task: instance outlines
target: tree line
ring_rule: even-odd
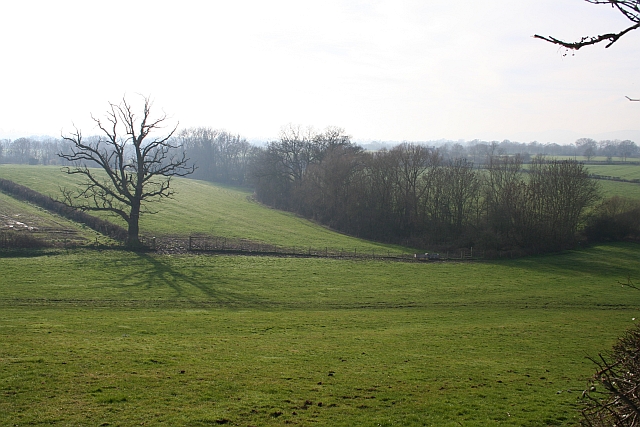
[[[61,164],[58,154],[68,148],[68,144],[61,139],[49,137],[40,138],[28,137],[22,137],[14,140],[6,139],[0,140],[0,163],[27,164],[35,165],[40,164],[48,165],[53,164]]]
[[[609,163],[615,157],[619,158],[622,161],[627,161],[628,158],[637,157],[640,155],[640,148],[632,140],[603,140],[599,141],[589,138],[580,138],[575,143],[577,151],[589,161],[593,158],[597,156],[605,157]]]
[[[192,175],[192,178],[234,185],[246,185],[249,167],[253,159],[257,156],[258,148],[248,143],[246,139],[239,135],[235,135],[223,130],[219,130],[206,127],[182,129],[177,135],[178,144],[188,157],[196,160],[197,168]]]
[[[529,163],[534,156],[559,156],[576,158],[581,157],[589,161],[597,157],[605,157],[607,162],[611,162],[615,159],[622,161],[640,157],[640,149],[633,140],[603,140],[597,141],[590,138],[580,138],[573,144],[562,145],[555,143],[541,143],[534,141],[527,143],[522,143],[508,140],[498,141],[486,141],[474,140],[464,144],[457,142],[448,142],[438,145],[445,157],[464,157],[477,163],[481,163],[487,158],[493,155],[521,155],[525,163]]]
[[[474,163],[463,157],[447,157],[440,149],[416,144],[403,143],[389,150],[365,151],[355,145],[337,128],[314,134],[288,127],[282,134],[279,140],[269,143],[253,164],[252,175],[256,198],[261,202],[277,208],[293,211],[343,232],[370,239],[416,246],[445,247],[480,247],[496,251],[518,249],[542,251],[560,249],[575,244],[578,230],[589,207],[595,204],[599,198],[598,184],[590,179],[584,165],[575,161],[549,161],[537,156],[525,169],[521,156],[490,155],[484,168],[475,167]]]
[[[632,140],[596,140],[589,138],[580,138],[573,144],[542,143],[535,141],[524,143],[509,140],[497,141],[474,140],[466,142],[442,141],[421,142],[416,144],[438,147],[442,157],[446,159],[465,158],[477,165],[485,164],[487,158],[496,155],[520,155],[524,163],[529,163],[535,156],[558,156],[578,158],[590,161],[597,157],[604,157],[610,162],[615,160],[626,161],[640,158],[640,147]],[[180,130],[174,137],[184,150],[189,152],[191,158],[198,159],[199,167],[193,178],[238,185],[247,185],[248,167],[261,148],[250,143],[241,135],[229,133],[225,130],[208,127],[194,127]],[[64,164],[64,160],[57,155],[61,152],[68,152],[70,146],[66,140],[49,137],[22,137],[14,140],[6,139],[0,140],[0,163],[33,164],[42,164],[47,165]],[[361,146],[370,151],[378,151],[391,148],[398,143],[370,142]]]

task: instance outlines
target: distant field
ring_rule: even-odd
[[[617,177],[628,180],[640,179],[640,164],[633,164],[630,162],[637,163],[638,159],[632,159],[625,164],[596,164],[598,165],[590,164],[585,165],[589,172],[595,174],[605,176]],[[574,160],[574,157],[564,156],[552,157],[558,160]],[[579,156],[575,160],[581,162],[585,162],[587,161]],[[606,159],[591,159],[594,161],[603,161]]]
[[[209,256],[166,256],[82,250],[44,256],[0,258],[0,425],[48,424],[75,425],[227,425],[438,426],[575,426],[579,396],[595,366],[585,358],[606,350],[639,313],[640,292],[621,287],[617,281],[640,276],[640,246],[622,243],[561,254],[490,263],[440,263],[426,264],[336,260]]]
[[[144,215],[141,219],[141,229],[143,234],[152,235],[187,235],[201,233],[230,238],[244,238],[259,242],[285,246],[298,246],[365,251],[403,250],[399,247],[374,243],[340,234],[312,222],[288,213],[268,208],[251,200],[251,191],[188,179],[176,179],[173,184],[176,191],[175,198],[151,205],[151,209],[158,211],[156,215]],[[73,179],[60,171],[59,167],[11,165],[0,165],[0,178],[9,179],[45,194],[56,197],[59,193],[59,188],[72,185]],[[124,226],[124,222],[115,217],[102,216],[115,222]]]
[[[640,179],[640,165],[630,165],[587,165],[589,172],[598,175],[616,177],[627,180]],[[608,180],[598,180],[603,192],[604,197],[619,196],[636,199],[640,199],[640,184],[636,183],[620,182]]]
[[[618,196],[635,199],[640,199],[640,184],[632,183],[620,182],[605,180],[597,180],[601,187],[603,196],[606,197]]]
[[[593,157],[589,160],[585,156],[580,155],[576,156],[544,156],[549,159],[568,160],[576,160],[581,162],[585,162],[589,161],[593,162],[608,162],[608,158],[604,156],[597,156]],[[638,162],[640,159],[636,157],[632,158],[627,158],[625,162]],[[613,157],[612,160],[614,162],[624,162],[623,158],[617,157]]]
[[[587,167],[591,173],[605,176],[609,176],[616,177],[628,180],[640,179],[640,165],[587,165]]]

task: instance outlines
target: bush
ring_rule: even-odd
[[[48,247],[52,246],[49,243],[42,240],[25,232],[21,232],[10,230],[5,231],[0,231],[0,249],[31,249]]]
[[[583,411],[583,418],[581,424],[585,426],[605,426],[609,427],[640,426],[640,323],[627,331],[623,337],[619,339],[608,356],[600,355],[598,360],[593,361],[598,365],[598,369],[583,396],[586,400],[586,407]]]

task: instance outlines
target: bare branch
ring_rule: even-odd
[[[618,33],[609,33],[596,36],[590,36],[582,37],[579,42],[566,42],[555,38],[551,36],[546,37],[537,34],[532,37],[541,39],[551,43],[559,45],[572,50],[578,50],[583,47],[607,41],[609,42],[604,48],[608,48],[612,45],[627,33],[640,27],[640,23],[633,25]]]
[[[551,36],[543,36],[536,34],[532,37],[544,40],[551,43],[562,46],[571,50],[578,50],[583,47],[605,42],[607,43],[605,48],[609,48],[623,36],[636,29],[640,28],[640,0],[584,0],[593,4],[608,4],[622,13],[627,19],[634,24],[618,32],[609,33],[593,36],[588,36],[582,37],[578,42],[567,42]]]

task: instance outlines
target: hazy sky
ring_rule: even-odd
[[[358,140],[405,140],[466,139],[572,142],[579,136],[596,137],[613,131],[640,130],[640,103],[627,102],[625,95],[640,98],[640,31],[632,32],[611,47],[593,46],[566,57],[557,46],[532,38],[535,33],[573,40],[581,36],[623,29],[629,21],[607,6],[591,5],[582,0],[365,0],[145,1],[5,1],[0,4],[0,138],[68,132],[74,122],[86,134],[95,133],[88,114],[102,115],[110,102],[140,94],[151,95],[157,109],[166,111],[181,127],[211,126],[252,138],[275,138],[282,126],[290,123],[323,128],[329,125],[342,127]]]

